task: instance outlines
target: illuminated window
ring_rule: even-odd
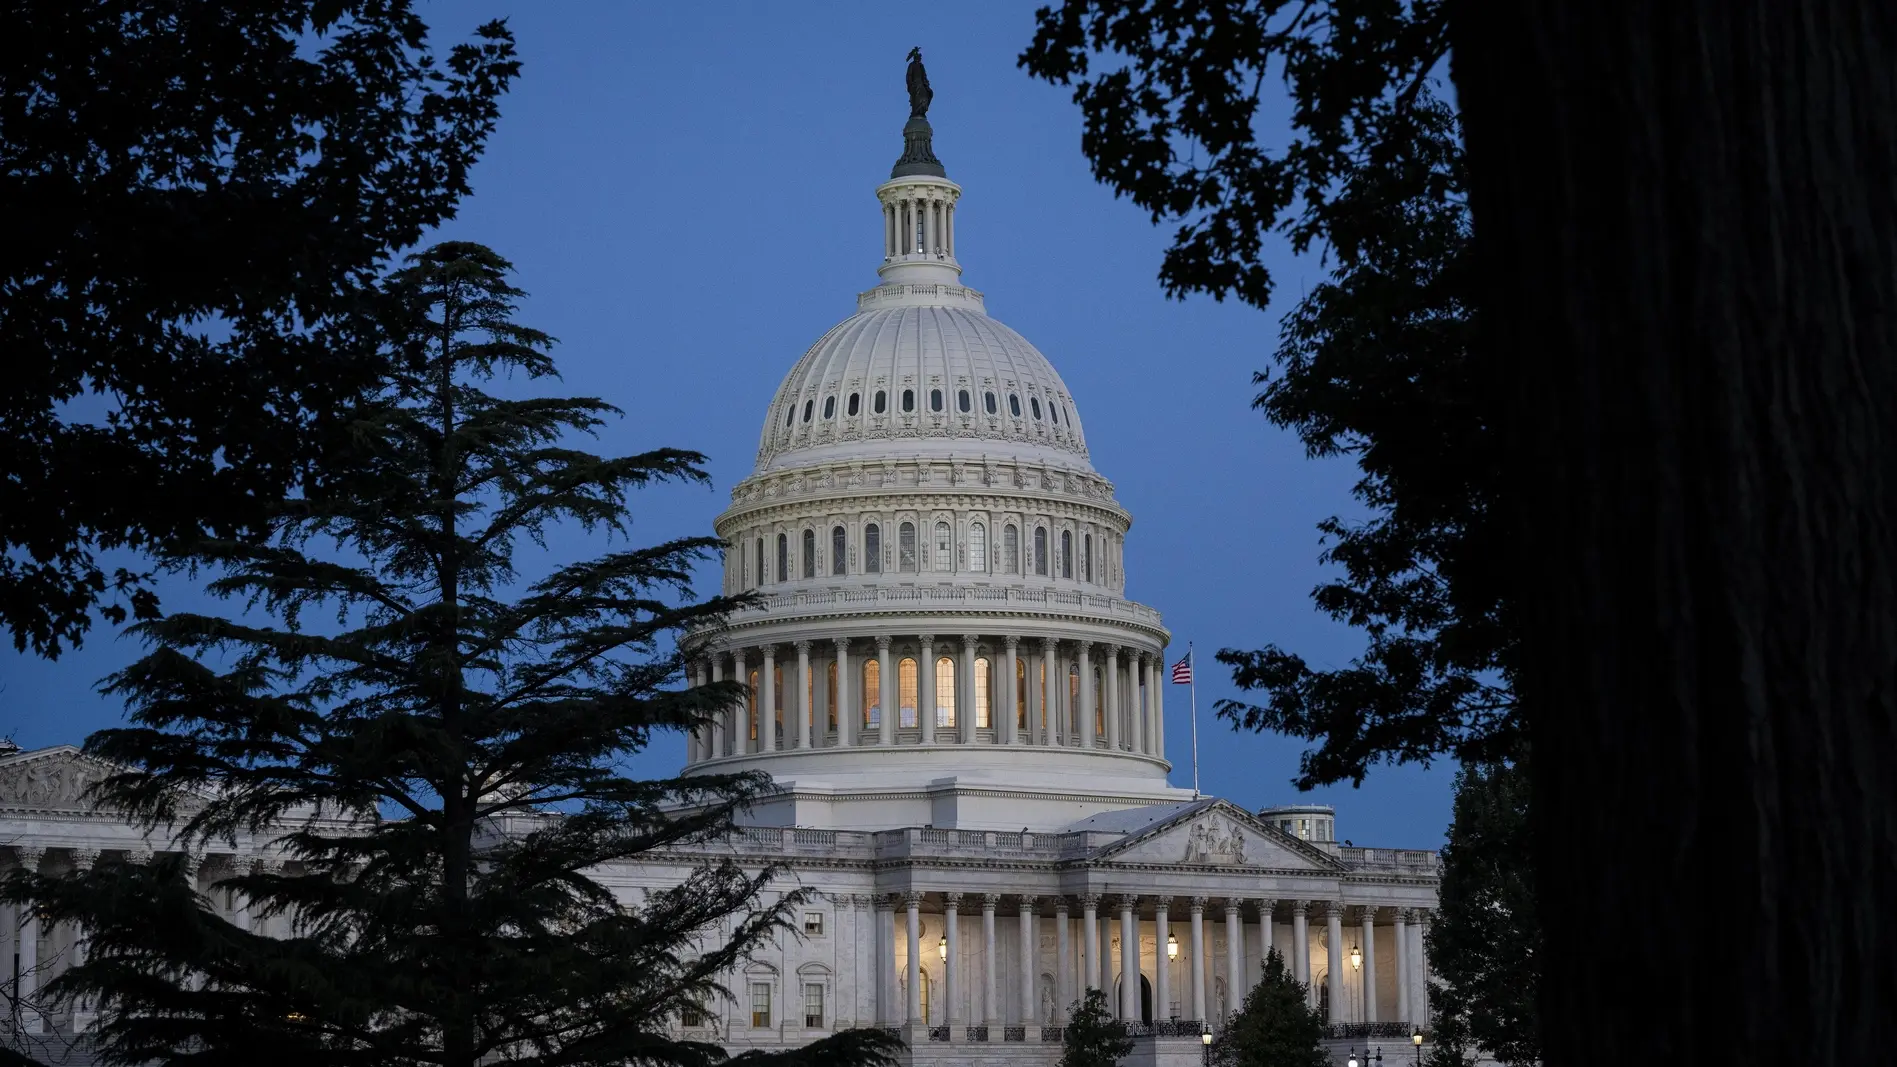
[[[899,527],[899,537],[898,568],[901,573],[915,573],[918,568],[918,557],[915,525],[910,522],[902,522]]]
[[[837,663],[832,659],[827,665],[827,692],[828,728],[833,731],[838,728],[838,678]]]
[[[991,664],[988,658],[980,657],[975,660],[974,692],[976,704],[976,728],[992,728]]]
[[[1044,527],[1036,527],[1034,531],[1033,544],[1034,573],[1039,576],[1045,576],[1049,574],[1047,554],[1048,554],[1047,532]]]
[[[1028,726],[1028,691],[1027,666],[1025,657],[1016,657],[1016,686],[1017,728],[1025,730]]]
[[[1013,524],[1004,525],[1001,562],[1004,573],[1019,573],[1019,536],[1017,527]]]
[[[938,522],[935,527],[933,570],[940,572],[953,571],[952,539],[950,527],[946,522]]]
[[[880,528],[878,524],[872,523],[866,526],[864,536],[864,572],[876,574],[881,572],[881,557]]]
[[[1061,577],[1069,579],[1073,578],[1073,536],[1071,531],[1063,530],[1061,534],[1060,547],[1060,565]]]
[[[771,1000],[771,985],[767,982],[752,982],[751,987],[751,1025],[755,1028],[767,1028],[771,1026],[772,1011]]]
[[[918,726],[918,683],[917,664],[915,659],[905,657],[898,663],[898,688],[899,714],[898,725],[902,728],[914,728]]]
[[[806,529],[802,535],[802,545],[801,567],[803,579],[812,579],[816,578],[816,568],[817,556],[814,530]]]
[[[881,721],[880,662],[875,659],[866,659],[862,667],[863,693],[863,724],[867,727],[880,727]]]
[[[934,676],[935,688],[935,726],[940,727],[955,727],[956,673],[954,660],[946,656],[936,659]]]
[[[822,912],[805,912],[804,923],[804,931],[807,936],[822,936],[824,932],[824,916]]]
[[[845,574],[847,561],[847,533],[844,526],[834,526],[831,532],[831,565],[830,574],[834,576],[840,576]]]
[[[977,522],[970,525],[968,546],[970,571],[977,573],[986,573],[988,569],[986,529],[984,524]]]

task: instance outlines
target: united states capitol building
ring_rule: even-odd
[[[1198,1063],[1201,1028],[1217,1029],[1258,977],[1267,946],[1282,953],[1337,1029],[1337,1046],[1379,1044],[1399,1063],[1410,1058],[1410,1030],[1426,1017],[1424,930],[1437,899],[1439,864],[1433,851],[1343,846],[1330,808],[1304,805],[1254,812],[1168,784],[1176,744],[1164,711],[1166,630],[1156,609],[1128,598],[1125,545],[1132,519],[1090,457],[1081,411],[1053,364],[1021,335],[988,315],[983,294],[964,285],[955,228],[962,191],[935,156],[926,116],[905,126],[903,156],[875,193],[880,222],[863,221],[866,245],[880,241],[879,282],[792,366],[765,412],[756,465],[715,523],[726,543],[723,589],[758,594],[693,667],[692,684],[738,679],[749,689],[744,705],[686,741],[686,773],[766,771],[780,787],[720,849],[751,863],[783,863],[812,895],[785,936],[728,978],[732,998],[678,1024],[733,1048],[797,1045],[842,1027],[901,1027],[915,1063],[1053,1064],[1067,1006],[1098,986],[1137,1033],[1134,1063]],[[63,746],[0,755],[0,863],[69,871],[113,852],[175,851],[81,797],[106,768]],[[74,932],[11,913],[0,926],[21,1029],[66,1034],[90,1025],[83,1007],[37,1004],[31,990],[84,947]],[[197,879],[212,906],[255,928],[242,902],[215,888],[221,874],[241,865],[284,863],[265,835],[199,858]],[[627,899],[679,880],[703,850],[650,856],[602,876]]]

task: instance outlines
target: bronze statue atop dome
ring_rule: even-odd
[[[908,65],[906,73],[906,83],[911,105],[911,118],[925,118],[933,97],[933,93],[923,64],[919,47],[914,47],[908,55]]]
[[[912,112],[904,128],[904,151],[891,173],[891,177],[920,176],[946,177],[946,172],[932,150],[932,131],[926,116],[934,96],[918,46],[909,52],[906,82]]]

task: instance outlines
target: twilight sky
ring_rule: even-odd
[[[1349,463],[1306,460],[1296,439],[1250,411],[1250,374],[1269,365],[1278,316],[1321,271],[1280,247],[1279,304],[1270,314],[1202,298],[1169,303],[1154,279],[1167,234],[1093,181],[1079,149],[1080,115],[1065,91],[1027,78],[1014,61],[1031,36],[1034,0],[921,8],[883,3],[545,4],[506,0],[438,0],[420,5],[442,51],[484,19],[509,15],[525,65],[459,217],[443,235],[486,243],[514,262],[530,298],[521,319],[555,335],[567,393],[605,397],[627,413],[594,446],[609,455],[669,444],[709,453],[716,488],[659,488],[635,500],[641,539],[707,531],[733,485],[749,472],[766,406],[780,380],[810,343],[854,310],[854,293],[875,285],[882,224],[873,192],[901,150],[904,54],[920,44],[931,75],[936,152],[963,190],[956,231],[965,282],[986,294],[990,313],[1024,334],[1054,362],[1077,399],[1095,463],[1135,518],[1126,553],[1129,595],[1163,611],[1178,658],[1191,640],[1200,652],[1200,773],[1204,789],[1251,808],[1290,801],[1335,804],[1339,837],[1379,846],[1437,848],[1448,820],[1451,766],[1376,768],[1365,784],[1300,796],[1290,787],[1302,741],[1231,732],[1208,709],[1233,688],[1210,658],[1216,648],[1281,643],[1324,665],[1348,662],[1361,638],[1314,612],[1307,594],[1322,577],[1316,521],[1353,511]],[[50,663],[0,650],[0,733],[27,748],[69,742],[123,718],[119,704],[94,692],[99,678],[134,657],[137,647],[100,626],[84,648]],[[1168,687],[1166,728],[1175,785],[1191,785],[1187,689]],[[636,763],[658,775],[682,762],[683,739],[670,737]],[[208,604],[183,580],[165,586],[167,607],[202,609]],[[549,546],[562,559],[602,547],[576,536]]]

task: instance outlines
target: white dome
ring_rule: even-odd
[[[1007,458],[1091,472],[1084,435],[1069,390],[1047,359],[1017,332],[984,313],[979,293],[956,286],[895,284],[862,293],[859,313],[834,326],[805,353],[778,388],[762,431],[757,462],[758,473],[838,460],[912,457]]]

